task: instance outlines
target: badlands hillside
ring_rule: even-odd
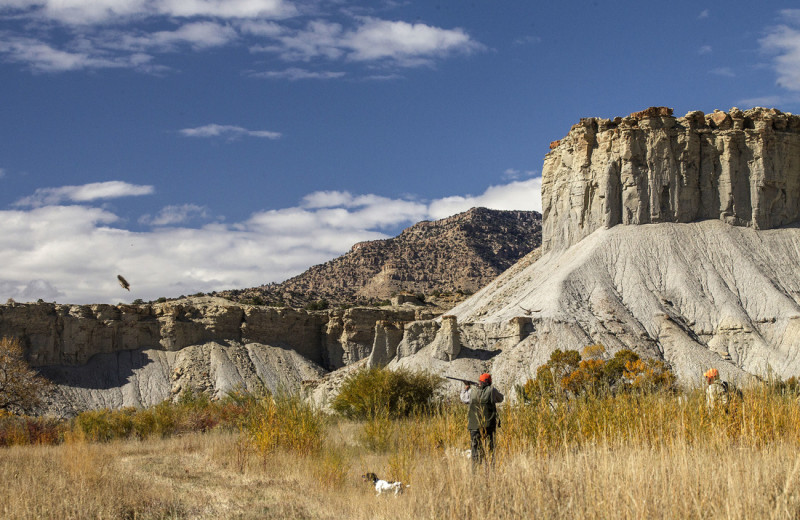
[[[541,214],[528,211],[503,211],[484,208],[473,209],[441,220],[420,222],[406,229],[395,238],[356,243],[347,254],[311,268],[302,274],[278,284],[265,285],[250,289],[223,292],[218,295],[235,300],[298,307],[324,301],[331,306],[376,304],[402,292],[420,295],[426,300],[446,309],[481,288],[541,244]]]
[[[553,142],[544,162],[542,247],[524,257],[482,289],[439,318],[431,308],[401,302],[385,308],[354,307],[315,311],[241,304],[210,297],[141,306],[56,306],[45,304],[0,306],[0,334],[22,338],[32,362],[58,383],[51,407],[64,413],[88,407],[152,404],[190,387],[219,395],[237,386],[299,389],[322,404],[351,369],[362,366],[408,367],[475,378],[480,371],[492,370],[498,385],[508,391],[532,376],[554,349],[578,349],[601,342],[610,354],[623,347],[670,362],[684,383],[697,383],[708,366],[718,367],[724,378],[737,380],[774,373],[782,377],[800,375],[800,246],[800,117],[770,109],[693,112],[676,119],[669,108],[655,107],[626,117],[581,119],[562,140]]]
[[[670,362],[683,382],[699,382],[704,369],[717,366],[725,379],[740,379],[748,375],[800,376],[800,228],[800,117],[770,109],[690,114],[676,119],[668,108],[656,107],[624,118],[580,120],[562,140],[553,143],[543,165],[543,247],[538,262],[515,266],[449,313],[452,328],[460,333],[446,354],[460,360],[465,349],[483,352],[487,337],[505,338],[491,348],[492,360],[485,363],[506,386],[526,380],[554,349],[576,349],[601,342],[610,352],[626,347]],[[418,355],[416,360],[394,359],[393,365],[428,366]]]
[[[187,389],[221,395],[236,388],[300,391],[331,371],[365,361],[370,355],[376,342],[398,342],[406,323],[431,319],[482,286],[541,243],[541,217],[536,212],[475,209],[443,220],[419,223],[393,239],[357,244],[348,255],[314,268],[284,284],[269,286],[263,293],[256,290],[238,292],[242,303],[219,297],[195,297],[136,305],[65,305],[44,303],[0,305],[0,336],[18,337],[26,348],[29,361],[56,384],[47,411],[67,416],[86,408],[154,405]],[[328,297],[330,308],[319,310],[296,309],[286,303],[302,305]],[[358,299],[386,299],[379,307],[351,306],[358,291]],[[424,294],[424,298],[396,293],[406,290]],[[264,295],[258,306],[251,303],[257,295]]]

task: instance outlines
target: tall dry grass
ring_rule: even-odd
[[[217,429],[207,433],[96,443],[77,436],[58,446],[23,446],[0,449],[0,517],[9,518],[349,518],[357,519],[486,517],[505,518],[798,518],[800,512],[800,410],[796,398],[767,385],[750,389],[727,409],[707,410],[702,392],[639,394],[504,406],[494,464],[475,468],[454,450],[467,448],[466,407],[448,403],[425,413],[399,419],[377,416],[363,422],[315,416],[297,402],[261,401],[268,410],[262,422],[250,420],[241,432]],[[401,497],[378,496],[359,476],[368,471],[412,485]],[[315,450],[294,441],[313,439]],[[266,433],[262,443],[252,434],[260,429]],[[266,442],[274,435],[282,441]]]

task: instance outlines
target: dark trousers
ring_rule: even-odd
[[[483,462],[485,458],[485,449],[488,449],[490,458],[493,460],[495,427],[489,427],[476,430],[469,430],[471,439],[471,459],[474,464],[479,464]]]

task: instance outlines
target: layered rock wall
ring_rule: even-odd
[[[696,110],[676,119],[668,107],[654,107],[624,118],[607,119],[587,118],[574,125],[565,138],[552,144],[542,168],[543,251],[566,249],[599,228],[623,224],[640,224],[718,219],[733,225],[767,229],[792,223],[800,219],[800,117],[771,109],[756,108],[745,112],[733,107],[728,113],[719,111],[706,115]]]
[[[401,328],[403,323],[431,317],[424,308],[410,306],[340,309],[316,312],[292,309],[242,305],[218,298],[205,297],[148,305],[62,305],[45,303],[0,305],[0,336],[16,337],[24,344],[30,364],[37,367],[56,365],[72,366],[84,364],[95,355],[144,349],[179,351],[190,346],[211,343],[264,344],[288,349],[329,370],[359,361],[369,356],[374,344],[377,323],[383,319]]]

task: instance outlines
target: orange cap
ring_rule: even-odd
[[[482,383],[487,384],[491,384],[492,382],[491,374],[485,373],[479,377],[479,382]]]
[[[707,378],[715,378],[719,376],[719,372],[716,368],[712,368],[708,370],[707,370],[704,375]]]

